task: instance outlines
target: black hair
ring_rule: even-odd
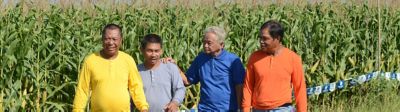
[[[119,31],[119,33],[122,39],[122,27],[118,25],[114,24],[108,24],[103,28],[102,33],[102,38],[104,38],[107,30],[113,30],[118,29]]]
[[[159,35],[155,34],[149,34],[145,36],[144,37],[141,42],[141,49],[144,49],[148,43],[156,43],[160,44],[161,49],[162,47],[162,42],[163,44],[161,37]]]
[[[278,22],[274,20],[271,20],[266,22],[261,26],[260,31],[260,32],[265,29],[268,29],[269,33],[272,37],[272,38],[277,39],[279,39],[281,42],[284,36],[284,29],[282,25]]]

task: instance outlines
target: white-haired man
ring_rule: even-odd
[[[213,26],[205,29],[204,32],[203,43],[203,47],[204,51],[198,54],[198,55],[194,60],[186,73],[186,76],[182,74],[182,78],[186,86],[199,83],[201,84],[200,89],[200,101],[198,107],[198,111],[221,111],[225,112],[230,111],[237,111],[239,108],[239,104],[241,104],[242,94],[242,83],[243,85],[245,71],[242,62],[238,56],[225,50],[224,47],[224,41],[227,34],[223,28]]]

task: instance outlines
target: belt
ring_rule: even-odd
[[[286,103],[280,106],[278,107],[285,107],[292,106],[292,103]]]

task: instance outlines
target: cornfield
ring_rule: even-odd
[[[239,5],[231,4],[221,5],[217,7],[212,6],[196,7],[182,7],[178,6],[159,8],[144,8],[129,6],[123,6],[116,8],[103,8],[96,6],[89,8],[63,7],[52,5],[47,9],[35,8],[28,8],[23,4],[18,4],[15,8],[5,9],[0,14],[0,61],[1,65],[0,78],[0,111],[71,111],[78,71],[85,56],[101,49],[101,28],[108,23],[115,23],[123,26],[123,44],[121,50],[131,55],[140,64],[143,59],[139,51],[139,40],[148,33],[155,33],[161,35],[164,41],[164,57],[170,56],[177,60],[178,64],[186,70],[194,58],[202,49],[202,32],[206,27],[214,25],[223,26],[229,32],[225,44],[225,49],[238,55],[246,65],[250,54],[258,48],[258,29],[265,21],[274,19],[283,23],[286,30],[283,44],[301,55],[306,76],[306,83],[311,86],[340,80],[377,70],[386,71],[400,71],[400,10],[393,7],[382,7],[378,17],[378,7],[367,5],[318,4],[300,6],[292,5],[257,5],[250,7],[243,7]],[[199,98],[199,85],[188,87],[187,96],[180,109],[189,109],[197,105]],[[379,18],[382,25],[381,29],[381,45],[378,44]],[[337,92],[332,95],[342,94],[342,92]],[[309,99],[314,101],[322,98]],[[323,97],[324,101],[330,99]],[[380,66],[375,66],[378,62]]]

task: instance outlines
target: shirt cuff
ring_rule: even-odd
[[[144,107],[143,105],[140,109],[140,111],[147,110],[148,110],[149,107],[146,105]]]
[[[243,107],[243,108],[242,112],[250,112],[250,107]]]
[[[181,102],[177,99],[175,98],[171,101],[175,101],[179,104],[177,105],[181,105]]]
[[[84,109],[73,109],[72,112],[85,112]]]

